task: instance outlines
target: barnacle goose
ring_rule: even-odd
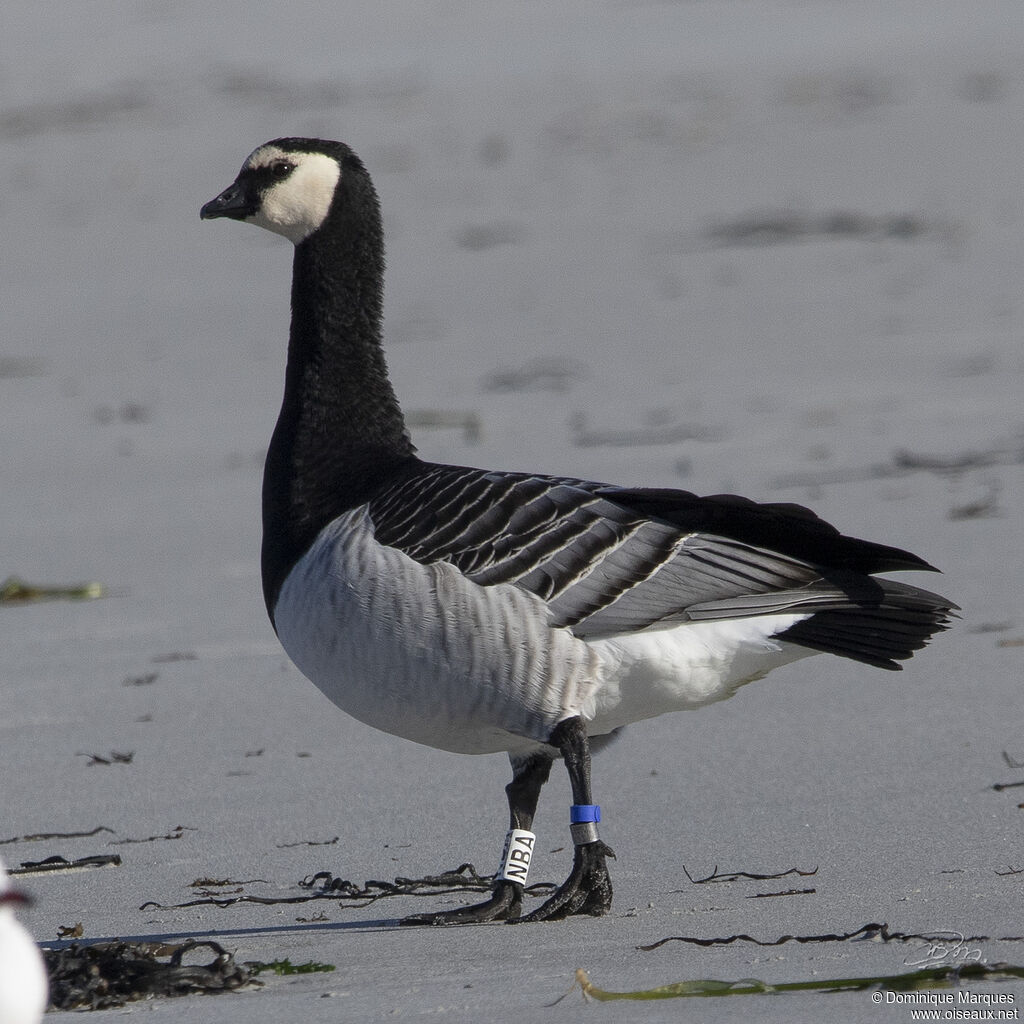
[[[598,837],[599,808],[592,801],[589,748],[628,723],[717,701],[776,667],[821,651],[892,670],[946,626],[956,606],[941,596],[874,574],[933,568],[912,553],[843,535],[806,508],[791,504],[760,504],[731,494],[700,497],[679,490],[618,487],[582,480],[427,463],[417,458],[387,373],[381,338],[384,250],[378,198],[367,170],[351,148],[334,141],[284,137],[258,147],[246,160],[233,184],[201,209],[202,219],[226,217],[259,225],[293,242],[292,318],[282,407],[268,452],[263,487],[262,578],[267,609],[281,642],[294,663],[341,709],[372,727],[434,747],[461,753],[508,752],[514,777],[506,789],[511,823],[491,898],[478,906],[408,917],[403,923],[432,925],[605,914],[613,897],[606,861],[613,853]],[[570,876],[539,909],[521,916],[523,887],[535,839],[530,829],[542,787],[559,755],[568,769],[574,801],[569,818],[575,858]]]

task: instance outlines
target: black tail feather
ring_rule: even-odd
[[[889,670],[898,670],[903,667],[897,662],[907,659],[927,644],[933,635],[948,628],[957,608],[952,602],[934,593],[887,580],[876,580],[884,594],[879,600],[852,604],[848,607],[819,612],[779,633],[776,638],[816,650],[834,654]]]

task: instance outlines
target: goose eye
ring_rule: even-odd
[[[282,180],[288,176],[294,169],[295,165],[287,161],[281,160],[273,163],[270,168],[272,176],[275,180]]]

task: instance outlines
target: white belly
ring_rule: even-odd
[[[602,663],[602,684],[584,710],[591,734],[600,734],[629,723],[654,717],[670,711],[691,710],[731,697],[741,686],[761,678],[775,668],[818,652],[774,639],[773,635],[808,617],[790,614],[692,623],[593,641],[591,646]]]
[[[286,578],[274,610],[275,625],[284,648],[298,667],[329,699],[352,716],[378,729],[438,748],[467,753],[524,750],[546,741],[559,721],[582,713],[593,736],[666,712],[694,708],[729,697],[739,687],[780,665],[815,652],[773,640],[770,636],[807,616],[789,615],[688,624],[586,642],[564,629],[550,629],[543,601],[509,584],[481,588],[445,562],[424,566],[397,550],[377,544],[365,509],[357,509],[332,522]]]

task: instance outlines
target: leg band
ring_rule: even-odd
[[[586,845],[595,842],[599,839],[597,824],[601,819],[600,807],[598,805],[584,804],[579,805],[575,804],[570,807],[570,831],[575,846]]]
[[[596,823],[592,822],[570,824],[570,830],[574,845],[578,846],[587,845],[597,841],[599,837]]]
[[[500,869],[496,876],[498,880],[515,882],[525,885],[536,840],[535,834],[529,831],[520,829],[510,829],[507,834]]]

